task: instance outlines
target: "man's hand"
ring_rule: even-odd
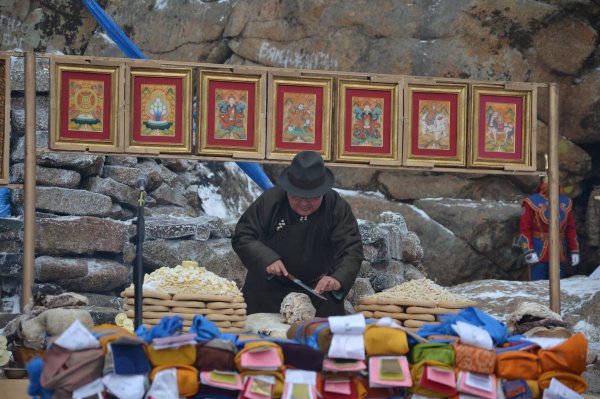
[[[580,257],[579,254],[575,253],[574,253],[572,254],[571,255],[571,266],[576,266],[578,265],[580,261]]]
[[[341,283],[336,279],[332,277],[328,276],[323,276],[319,281],[314,289],[316,293],[321,294],[325,292],[332,291],[337,291],[341,289]]]
[[[281,260],[277,260],[265,268],[266,272],[277,276],[284,276],[284,277],[288,275],[288,273],[284,265]]]
[[[539,263],[539,259],[537,254],[534,252],[529,252],[531,253],[527,253],[525,256],[526,263],[531,264]]]

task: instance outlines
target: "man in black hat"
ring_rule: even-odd
[[[302,151],[295,156],[290,166],[284,169],[279,179],[279,184],[265,192],[249,207],[239,220],[232,238],[232,246],[248,271],[242,291],[250,313],[279,313],[282,299],[291,292],[308,293],[319,317],[344,314],[343,300],[354,283],[363,259],[362,243],[357,222],[348,203],[333,189],[333,174],[324,164],[322,157],[316,152]],[[309,293],[286,278],[290,274],[326,297],[325,301]]]

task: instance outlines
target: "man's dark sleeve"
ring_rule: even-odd
[[[354,284],[360,268],[363,258],[363,247],[357,221],[352,212],[350,205],[341,197],[337,197],[336,205],[334,209],[333,225],[331,239],[334,250],[334,271],[330,274],[342,284],[343,297],[345,297]]]
[[[265,268],[281,257],[270,248],[264,244],[268,234],[268,227],[272,206],[267,206],[267,202],[264,194],[252,204],[241,217],[238,222],[231,240],[233,249],[240,258],[243,264],[250,273],[254,273],[261,277],[266,275]]]

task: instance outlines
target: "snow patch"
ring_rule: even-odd
[[[409,207],[422,217],[424,219],[430,221],[434,223],[438,226],[444,231],[453,236],[455,236],[454,232],[450,230],[446,227],[438,222],[434,220],[425,212],[421,209],[413,205],[407,204],[408,208]]]
[[[202,202],[202,206],[206,214],[212,216],[218,217],[225,220],[230,219],[230,215],[225,204],[221,195],[217,192],[217,188],[213,186],[205,187],[203,186],[198,188],[198,195]]]
[[[154,6],[154,10],[163,10],[167,8],[169,3],[169,0],[157,0]]]
[[[360,196],[358,195],[364,196],[375,197],[383,199],[385,199],[385,197],[382,193],[378,192],[366,191],[359,191],[349,190],[338,188],[334,188],[334,190],[343,196]]]

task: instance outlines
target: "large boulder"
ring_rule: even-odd
[[[135,233],[135,228],[132,224],[94,217],[63,217],[59,218],[46,218],[38,219],[36,225],[36,250],[38,254],[61,256],[71,254],[91,254],[95,252],[101,252],[117,254],[123,254],[126,245]]]
[[[518,235],[519,218],[521,213],[521,204],[514,202],[483,201],[457,200],[453,199],[424,199],[415,201],[414,205],[427,213],[430,217],[450,230],[472,248],[479,253],[488,255],[497,268],[507,273],[521,269],[513,250],[513,243]]]
[[[74,189],[79,187],[81,176],[77,171],[67,169],[55,168],[49,168],[41,166],[36,166],[35,174],[36,178],[36,184],[40,186],[50,186]],[[11,183],[18,183],[22,184],[24,181],[25,168],[23,163],[12,164],[10,172],[11,178]]]
[[[45,212],[60,214],[64,215],[105,217],[110,214],[112,205],[111,197],[87,191],[55,187],[37,187],[35,201],[36,209]]]

